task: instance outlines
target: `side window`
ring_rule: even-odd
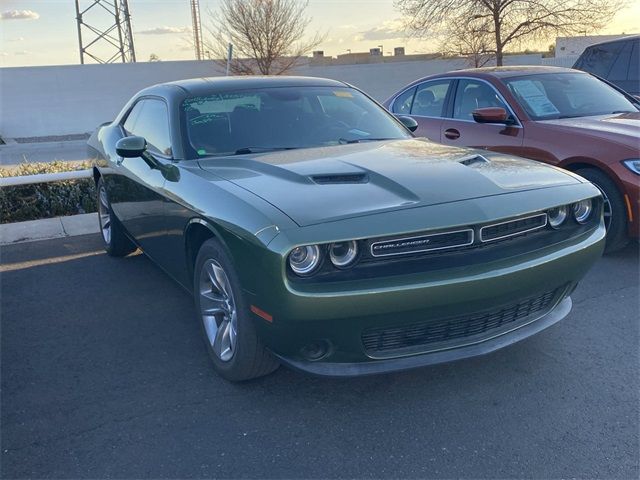
[[[472,112],[476,109],[490,107],[501,107],[509,111],[506,105],[500,98],[494,88],[488,84],[480,81],[475,80],[461,79],[458,83],[456,92],[454,105],[453,118],[467,120],[473,120]]]
[[[631,56],[628,72],[627,80],[634,83],[631,84],[636,87],[636,91],[640,91],[640,40],[634,40],[633,43],[633,50]]]
[[[617,57],[608,75],[607,79],[614,82],[619,81],[624,81],[627,79],[627,75],[631,61],[631,56],[633,48],[633,41],[626,41],[624,45]]]
[[[451,80],[441,80],[424,83],[418,86],[416,92],[411,110],[412,115],[434,117],[442,117],[443,115],[445,101]]]
[[[171,149],[169,127],[167,106],[163,101],[152,99],[144,99],[136,104],[125,122],[124,127],[125,131],[129,134],[144,137],[146,140],[150,151],[169,156],[172,154]],[[131,124],[128,122],[131,118]]]
[[[581,68],[591,73],[604,78],[607,77],[618,54],[622,46],[623,42],[616,42],[608,44],[589,47],[586,52]]]
[[[129,135],[133,135],[133,130],[135,126],[136,121],[142,109],[144,101],[138,101],[133,108],[129,113],[123,126],[125,132]]]
[[[416,88],[414,87],[404,92],[395,99],[392,110],[394,114],[403,114],[407,115],[410,114]]]

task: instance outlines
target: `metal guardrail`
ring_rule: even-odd
[[[88,178],[92,178],[93,174],[92,169],[86,169],[84,170],[79,170],[64,172],[29,175],[0,178],[0,187],[25,185],[70,180],[74,180]]]

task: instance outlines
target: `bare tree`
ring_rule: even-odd
[[[485,21],[492,38],[492,47],[495,51],[496,65],[502,65],[505,47],[527,40],[539,40],[547,38],[551,34],[563,34],[568,35],[602,28],[626,2],[625,0],[395,0],[395,5],[407,18],[407,28],[416,35],[441,34],[447,31],[451,24],[460,25],[471,22]]]
[[[495,58],[495,49],[493,46],[490,29],[486,21],[478,20],[458,24],[454,22],[450,22],[449,29],[440,45],[440,51],[446,55],[465,57],[469,65],[475,68],[484,66]]]
[[[222,0],[217,11],[208,10],[209,22],[206,28],[209,36],[204,42],[205,50],[209,50],[219,64],[226,64],[227,50],[229,42],[234,46],[234,58],[230,66],[231,73],[237,75],[250,75],[254,74],[273,75],[283,74],[296,65],[299,60],[314,48],[324,39],[320,32],[305,40],[306,30],[312,20],[304,14],[308,2],[293,0]]]

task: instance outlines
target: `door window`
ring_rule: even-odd
[[[627,79],[627,75],[631,61],[631,55],[633,47],[633,41],[626,41],[624,45],[617,57],[612,67],[607,79],[614,82],[619,81],[624,81]]]
[[[445,102],[450,84],[452,80],[438,80],[424,83],[418,86],[411,109],[411,115],[430,117],[444,117],[444,112]]]
[[[455,97],[453,118],[473,121],[472,112],[478,108],[495,107],[499,107],[503,108],[508,112],[508,108],[498,95],[494,88],[484,82],[466,79],[461,79],[458,83]]]
[[[167,106],[163,101],[152,99],[143,99],[134,106],[123,126],[127,134],[144,137],[146,139],[149,151],[168,156],[172,156],[170,138]]]
[[[413,103],[414,95],[416,90],[415,86],[398,96],[394,102],[393,107],[393,113],[398,114],[410,115],[411,109]]]

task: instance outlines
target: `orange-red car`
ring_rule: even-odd
[[[590,74],[566,68],[517,66],[463,70],[422,78],[405,87],[383,103],[393,114],[413,117],[418,123],[416,134],[444,144],[477,147],[522,156],[559,166],[577,173],[599,187],[605,199],[605,219],[607,227],[607,250],[612,251],[624,246],[630,238],[639,238],[640,231],[640,104],[634,97]]]

